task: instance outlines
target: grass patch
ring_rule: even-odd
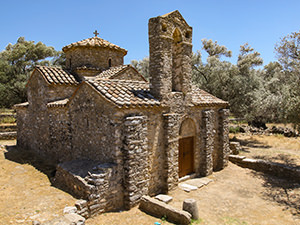
[[[0,123],[16,123],[16,118],[15,118],[12,116],[6,116],[8,117],[4,117],[0,119]]]
[[[204,220],[200,218],[198,219],[192,219],[190,225],[194,225],[203,223],[204,221]]]
[[[239,219],[234,218],[227,216],[229,217],[225,217],[223,218],[224,224],[229,225],[247,225],[248,223],[244,221],[240,221]]]
[[[235,134],[240,132],[240,127],[229,127],[229,131],[230,133],[234,133]]]

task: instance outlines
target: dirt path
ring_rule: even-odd
[[[255,174],[252,170],[241,168],[231,163],[228,167],[222,171],[213,174],[210,178],[215,181],[202,188],[188,193],[179,189],[171,192],[170,195],[175,198],[170,204],[178,208],[182,208],[182,203],[185,198],[193,198],[197,200],[201,219],[198,224],[220,225],[221,224],[256,224],[277,225],[300,224],[300,216],[293,216],[290,209],[285,210],[287,206],[271,201],[272,197],[268,195],[270,192],[270,187],[267,187],[265,178],[259,174]],[[128,212],[114,213],[107,213],[88,220],[86,224],[91,225],[103,225],[108,224],[112,225],[123,224],[141,224],[150,225],[157,221],[163,222],[158,219],[154,219],[136,209],[136,208]],[[169,224],[165,222],[161,224]]]
[[[177,189],[169,194],[175,198],[170,204],[181,209],[183,200],[187,198],[194,198],[197,200],[201,219],[198,224],[286,224],[300,224],[300,216],[297,211],[298,204],[295,197],[300,193],[300,188],[299,184],[293,184],[283,180],[253,172],[252,170],[242,168],[230,163],[227,168],[210,176],[215,181],[202,188],[188,193]],[[31,160],[35,167],[27,163],[23,156],[18,154],[13,148],[8,153],[3,147],[0,151],[0,225],[15,224],[31,224],[33,220],[46,221],[62,215],[63,208],[67,205],[72,206],[76,200],[68,194],[52,186],[49,180],[51,173],[51,168],[40,168],[36,160]],[[144,225],[152,225],[156,222],[160,222],[164,225],[169,223],[158,218],[152,217],[140,211],[136,208],[131,209],[133,210],[113,213],[105,213],[94,218],[88,219],[86,225],[119,225],[123,224]],[[0,142],[0,144],[14,144],[14,142]]]

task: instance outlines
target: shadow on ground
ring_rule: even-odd
[[[281,154],[273,156],[265,155],[257,155],[252,157],[255,159],[261,159],[272,162],[279,164],[285,165],[296,168],[296,169],[300,169],[300,167],[297,163],[297,160],[290,155],[284,154]],[[279,162],[281,163],[278,163]]]
[[[8,151],[4,153],[5,158],[8,160],[13,161],[17,163],[24,164],[29,164],[31,165],[41,172],[47,175],[49,180],[51,181],[54,176],[55,176],[56,168],[54,164],[47,164],[37,156],[32,153],[31,152],[19,149],[15,145],[13,146],[5,146],[5,149]]]
[[[300,185],[299,181],[284,178],[280,178],[276,176],[270,175],[262,172],[252,171],[253,175],[262,178],[264,181],[263,186],[266,187],[266,192],[262,193],[263,197],[267,199],[267,200],[274,201],[281,205],[285,206],[285,210],[289,210],[293,215],[298,216],[300,217]]]
[[[246,152],[251,152],[247,149],[252,148],[263,148],[268,149],[273,147],[269,145],[266,145],[263,143],[256,140],[247,139],[247,140],[240,139],[235,136],[234,137],[230,139],[230,141],[237,142],[239,142],[241,146],[241,151]]]

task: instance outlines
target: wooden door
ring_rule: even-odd
[[[183,138],[179,139],[179,177],[182,177],[193,172],[194,172],[194,138],[192,137],[186,137],[188,138]]]

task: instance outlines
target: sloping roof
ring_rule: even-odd
[[[140,76],[146,83],[146,79],[133,67],[129,64],[127,65],[123,65],[111,67],[108,69],[104,71],[97,75],[94,79],[114,79],[114,78],[118,79],[117,76],[122,73],[128,69],[132,69],[136,71],[137,75]]]
[[[49,84],[60,85],[78,85],[79,83],[73,75],[66,71],[61,68],[56,67],[42,66],[36,66],[36,70],[37,70],[42,74],[45,79]]]
[[[159,106],[160,102],[153,97],[150,93],[149,88],[149,83],[140,81],[108,79],[104,80],[105,79],[99,79],[97,80],[90,80],[86,81],[91,85],[103,96],[108,100],[120,107],[126,107],[133,106],[131,107],[150,106]]]
[[[194,105],[201,106],[210,106],[217,105],[228,106],[228,102],[227,102],[216,97],[212,95],[201,89],[200,89],[193,85],[192,88],[192,102]]]
[[[108,69],[102,72],[96,76],[96,79],[100,78],[103,79],[108,79],[110,78],[129,66],[130,65],[121,65],[119,66],[111,67]]]
[[[90,80],[86,81],[91,85],[103,96],[109,101],[115,104],[120,107],[139,107],[144,106],[148,107],[157,106],[161,106],[160,101],[156,99],[151,95],[149,86],[149,82],[136,81],[128,80],[106,79],[97,79],[95,80]],[[194,86],[193,85],[192,94],[192,103],[196,106],[228,106],[228,102],[222,100]]]
[[[124,56],[127,54],[127,50],[124,49],[103,39],[99,37],[96,36],[91,38],[86,39],[76,42],[70,44],[62,48],[63,51],[65,52],[74,47],[97,47],[108,48],[116,50],[123,52]]]

